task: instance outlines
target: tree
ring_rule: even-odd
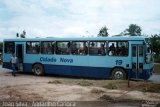
[[[100,37],[107,37],[109,35],[108,32],[108,27],[107,29],[105,25],[104,27],[101,28],[98,35]]]
[[[0,51],[2,54],[3,46],[3,42],[0,42]]]
[[[135,24],[130,24],[128,29],[124,30],[121,34],[125,35],[136,36],[140,36],[141,35],[141,31],[142,31],[140,26],[139,26]]]
[[[151,35],[151,37],[149,39],[150,44],[153,52],[155,52],[157,56],[160,54],[160,47],[159,49],[160,45],[160,35],[154,34],[155,35]]]

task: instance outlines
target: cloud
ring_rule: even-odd
[[[0,21],[0,39],[7,38],[14,38],[17,32],[21,33],[25,29],[27,33],[27,37],[38,37],[36,36],[43,37],[51,36],[58,37],[79,37],[88,35],[92,35],[96,36],[100,28],[104,26],[108,27],[110,35],[118,34],[128,27],[129,24],[133,23],[141,26],[144,34],[152,34],[160,32],[160,17],[159,19],[160,13],[159,8],[160,0],[133,0],[135,1],[127,0],[81,0],[33,0],[5,0],[0,2],[0,16],[1,14]]]

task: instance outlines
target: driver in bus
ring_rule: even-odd
[[[114,55],[115,53],[115,47],[113,42],[112,44],[109,48],[109,55]]]

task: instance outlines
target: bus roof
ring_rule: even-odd
[[[104,41],[102,40],[106,41],[104,40],[109,40],[113,41],[111,40],[116,41],[114,40],[119,41],[124,40],[128,41],[139,40],[143,41],[141,40],[145,40],[146,37],[142,36],[132,36],[128,37],[124,36],[116,36],[112,37],[81,37],[75,38],[77,37],[73,38],[54,38],[56,37],[50,38],[19,38],[5,39],[2,41],[20,41],[18,42],[23,41],[55,41],[53,40],[58,41],[86,41],[91,40],[95,41],[99,40]]]

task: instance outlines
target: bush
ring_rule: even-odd
[[[154,55],[154,62],[159,63],[160,63],[160,55],[156,55],[155,57]]]

